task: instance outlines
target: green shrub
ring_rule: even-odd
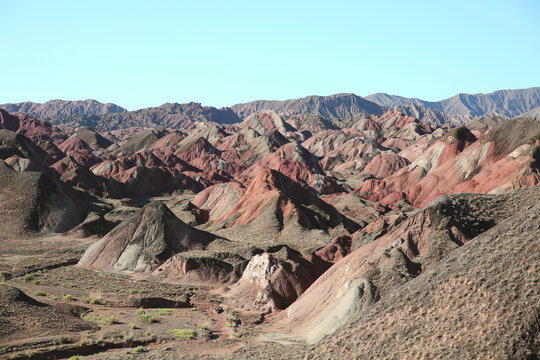
[[[212,333],[210,330],[210,326],[207,324],[197,324],[197,328],[198,327],[200,331],[198,335],[199,335],[199,337],[209,340],[212,338]]]
[[[174,311],[173,309],[158,309],[153,312],[155,316],[173,315]]]
[[[144,310],[145,309],[140,308],[136,312],[139,318],[142,322],[151,323],[157,322],[157,319],[153,317]]]
[[[48,295],[44,292],[45,291],[39,290],[35,292],[35,295],[38,296],[44,296]]]
[[[178,338],[182,338],[187,340],[191,340],[195,338],[196,336],[196,332],[190,329],[172,329],[174,330],[169,330],[169,333],[173,334],[174,336]]]
[[[144,346],[140,345],[136,347],[132,350],[136,353],[146,352],[148,351]]]
[[[71,339],[68,338],[63,336],[60,336],[56,341],[57,344],[67,344],[72,342]]]
[[[103,317],[103,316],[96,315],[94,316],[83,316],[82,319],[93,323],[99,325],[108,325],[115,324],[119,323],[118,319],[112,316]]]

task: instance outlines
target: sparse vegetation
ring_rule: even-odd
[[[69,301],[73,301],[74,300],[71,294],[66,294],[61,297],[65,300]]]
[[[92,290],[89,294],[89,297],[87,302],[90,304],[102,305],[103,304],[102,295],[103,294],[93,291]]]
[[[27,350],[25,354],[27,358],[32,358],[38,354],[38,352],[34,350],[29,350],[28,352]]]
[[[122,340],[127,343],[131,342],[132,340],[133,342],[134,337],[133,333],[129,332],[125,332],[127,333],[124,333],[123,338]]]
[[[207,324],[197,324],[197,327],[202,330],[209,330],[209,325]]]
[[[82,319],[93,323],[99,325],[105,326],[119,323],[118,319],[112,316],[108,316],[104,317],[105,316],[94,315],[96,316],[83,316]]]
[[[136,347],[132,350],[136,353],[147,352],[148,350],[143,346],[141,345]]]
[[[178,338],[186,339],[187,340],[191,340],[195,338],[196,336],[196,332],[190,329],[171,329],[173,330],[169,330],[169,333]]]
[[[85,333],[80,337],[79,344],[82,345],[90,345],[94,343],[94,339],[91,334]]]
[[[56,341],[57,344],[67,344],[72,342],[72,340],[66,337],[62,336],[60,336]]]
[[[202,338],[208,339],[208,340],[212,338],[212,333],[210,330],[210,326],[207,324],[197,324],[197,326],[199,330],[199,336]]]
[[[156,316],[160,316],[171,315],[175,312],[174,311],[173,309],[157,309],[152,313]]]
[[[153,317],[147,312],[143,309],[141,308],[139,309],[138,309],[136,313],[141,321],[147,323],[153,323],[158,321],[157,319]]]
[[[238,318],[238,311],[233,309],[229,311],[226,319],[227,321],[225,325],[231,327],[237,327],[237,326],[240,322],[240,320]]]
[[[35,292],[35,295],[38,296],[44,296],[48,295],[44,292],[45,291],[39,290]]]
[[[148,330],[145,332],[145,336],[152,338],[156,338],[156,334]]]

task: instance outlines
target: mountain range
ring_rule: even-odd
[[[15,112],[0,110],[0,359],[58,359],[83,354],[103,358],[114,354],[127,359],[442,359],[536,359],[540,357],[540,260],[540,118],[524,117],[452,115],[414,103],[389,108],[350,93],[277,102],[256,102],[218,109],[197,103],[171,104],[132,111],[94,101],[17,104]],[[23,113],[33,108],[54,119],[49,121]],[[452,125],[471,118],[466,127]]]
[[[513,90],[501,90],[486,94],[458,94],[450,98],[435,102],[426,101],[416,98],[409,98],[383,93],[378,93],[370,95],[365,98],[382,106],[393,107],[413,104],[436,110],[443,113],[450,115],[482,116],[488,114],[495,114],[510,117],[515,117],[539,107],[540,107],[540,87],[533,87],[533,88]]]
[[[413,116],[426,123],[439,125],[444,124],[457,125],[469,122],[472,118],[490,115],[496,115],[512,118],[520,115],[533,116],[540,114],[540,87],[524,89],[496,91],[488,94],[459,94],[444,100],[432,102],[419,99],[379,93],[363,97],[350,93],[345,93],[326,96],[309,96],[297,99],[283,100],[261,100],[220,108],[209,106],[203,106],[199,103],[193,102],[183,104],[167,103],[157,107],[152,107],[129,111],[117,105],[109,103],[104,104],[94,100],[75,101],[53,100],[42,104],[30,102],[0,104],[0,107],[9,112],[21,112],[49,121],[54,124],[63,124],[71,127],[88,126],[99,131],[107,131],[133,127],[137,128],[154,127],[183,129],[198,121],[211,121],[221,124],[230,124],[237,123],[252,114],[265,110],[271,110],[286,117],[301,114],[317,115],[332,121],[348,119],[361,115],[380,115],[386,110],[396,108],[405,115]]]

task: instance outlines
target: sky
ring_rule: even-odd
[[[540,0],[445,1],[361,1],[296,1],[290,0],[200,1],[54,1],[0,0],[0,43],[2,47],[0,59],[0,103],[28,101],[43,102],[53,99],[79,100],[92,98],[102,102],[112,102],[131,110],[173,102],[183,103],[192,101],[218,107],[261,99],[275,100],[348,92],[362,96],[382,92],[433,101],[444,99],[459,93],[485,93],[501,89],[514,89],[540,86]]]

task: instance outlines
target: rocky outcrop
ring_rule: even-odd
[[[0,132],[0,159],[6,159],[10,157],[15,156],[28,159],[41,169],[43,169],[50,165],[54,162],[53,158],[44,150],[29,139],[29,138],[11,131],[2,129]]]
[[[313,282],[325,269],[320,269],[295,251],[287,247],[282,247],[279,251],[272,253],[267,252],[255,256],[251,259],[238,282],[231,286],[230,290],[227,294],[228,302],[231,306],[253,310],[273,311],[284,309],[296,300]]]
[[[246,266],[246,261],[242,258],[238,256],[234,257],[227,257],[223,258],[222,254],[202,253],[181,253],[174,256],[169,259],[162,265],[153,272],[153,275],[159,276],[161,279],[188,284],[228,284],[236,282],[241,276]]]
[[[378,297],[383,298],[429,269],[436,266],[439,261],[498,224],[502,223],[518,209],[527,208],[539,200],[538,187],[518,191],[502,196],[463,194],[444,195],[406,220],[399,223],[386,233],[362,246],[340,261],[323,275],[292,305],[288,309],[283,321],[313,341],[319,340],[326,334],[322,328],[338,329],[328,323],[327,315],[339,304],[347,303],[352,306],[343,313],[355,315],[343,317],[351,320],[356,318],[365,311],[364,305],[358,307],[354,303],[343,300],[338,294],[345,296],[346,292],[339,289],[349,288],[356,281],[360,281],[371,295],[363,301],[374,302]]]
[[[228,302],[231,306],[239,307],[252,310],[273,311],[285,309],[297,299],[315,280],[335,263],[349,254],[351,245],[351,237],[344,235],[340,235],[322,249],[303,257],[300,253],[286,246],[280,246],[274,247],[263,253],[255,255],[249,262],[238,282],[231,286],[230,290],[227,294]]]
[[[538,274],[537,248],[540,235],[538,228],[540,209],[538,205],[538,187],[512,192],[504,201],[510,208],[500,208],[506,215],[495,226],[479,235],[465,245],[452,252],[419,276],[386,294],[381,294],[380,300],[362,311],[333,335],[325,338],[305,354],[306,358],[320,359],[357,357],[364,358],[526,358],[537,351],[538,337],[538,319],[540,296],[537,290]],[[345,265],[345,260],[335,267]]]
[[[163,204],[159,202],[153,202],[138,211],[120,224],[99,241],[91,245],[80,260],[78,266],[89,268],[100,269],[128,270],[138,272],[152,271],[172,256],[180,252],[198,249],[203,249],[217,237],[195,229],[182,222]]]
[[[86,212],[85,207],[75,193],[61,183],[40,172],[18,172],[9,168],[4,161],[0,160],[0,227],[2,233],[13,234],[18,234],[26,232],[64,232],[79,224],[84,218]]]

